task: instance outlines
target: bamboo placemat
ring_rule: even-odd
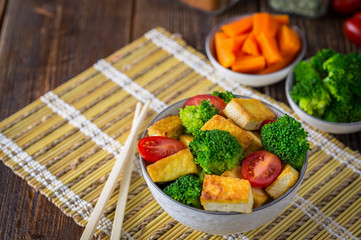
[[[115,160],[128,135],[136,102],[151,99],[151,110],[143,125],[140,134],[155,115],[167,106],[180,100],[198,94],[226,90],[242,95],[258,98],[275,105],[286,112],[293,114],[286,105],[223,77],[217,74],[204,56],[189,46],[177,35],[172,35],[160,27],[150,31],[140,38],[103,60],[98,61],[94,66],[52,91],[0,123],[0,157],[4,163],[36,189],[46,196],[67,215],[72,217],[79,225],[84,226],[89,218]],[[355,239],[361,235],[361,158],[359,153],[350,150],[330,135],[316,130],[304,123],[305,129],[309,132],[312,149],[304,181],[292,203],[281,215],[262,227],[243,234],[228,236],[213,236],[187,228],[173,219],[163,211],[153,198],[139,172],[138,156],[135,156],[136,169],[133,173],[125,215],[123,230],[123,239],[277,239]],[[116,189],[107,207],[96,233],[99,238],[109,238],[118,193]]]

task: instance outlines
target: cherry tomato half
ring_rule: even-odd
[[[183,149],[185,149],[185,146],[179,141],[171,138],[160,136],[151,136],[149,137],[145,137],[139,140],[138,145],[138,149],[141,156],[147,161],[152,163],[169,156]]]
[[[275,119],[271,120],[264,120],[261,125],[260,127],[260,131],[263,127],[263,126],[269,123],[271,123],[271,124],[277,120]]]
[[[206,100],[210,100],[210,103],[215,106],[215,108],[219,109],[219,114],[222,114],[223,116],[223,110],[226,106],[227,104],[220,98],[215,96],[209,95],[197,95],[187,100],[184,106],[184,107],[188,106],[193,105],[197,106],[201,104],[202,101]]]
[[[359,0],[333,0],[332,3],[332,7],[334,11],[344,14],[351,14],[361,10],[361,1]]]
[[[351,41],[357,45],[361,46],[361,13],[359,13],[357,14],[351,18],[347,19],[344,24],[344,31],[346,35]]]
[[[261,150],[263,151],[258,151],[251,154],[245,158],[242,164],[242,178],[249,180],[252,187],[263,188],[269,185],[277,178],[281,171],[281,162],[279,158],[275,155],[265,150]]]

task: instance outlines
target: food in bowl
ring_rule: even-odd
[[[319,51],[307,61],[302,61],[297,64],[293,71],[294,79],[294,84],[290,92],[290,96],[295,103],[306,113],[315,117],[329,122],[342,123],[351,123],[361,121],[361,54],[356,53],[344,54],[338,53],[333,50],[328,49],[324,49]]]
[[[217,60],[223,67],[228,68],[235,72],[250,74],[267,74],[275,72],[282,69],[291,63],[299,54],[302,48],[302,42],[298,34],[290,25],[288,15],[272,15],[268,13],[255,13],[255,14],[247,16],[235,21],[221,26],[221,31],[216,32],[214,36],[214,44]]]
[[[206,95],[199,95],[189,99],[179,111],[178,117],[181,121],[170,121],[174,116],[162,118],[151,126],[159,126],[158,131],[147,132],[148,136],[141,139],[138,144],[140,154],[144,160],[148,162],[146,169],[151,179],[169,196],[181,203],[208,211],[250,213],[257,208],[279,198],[295,185],[299,177],[299,171],[303,166],[309,145],[306,139],[307,133],[301,128],[301,124],[287,115],[276,119],[276,115],[262,102],[256,99],[235,98],[231,92],[226,93],[215,93],[216,96]],[[173,131],[169,126],[177,128],[184,127],[184,132],[176,139],[168,137]],[[154,161],[154,156],[161,156],[158,161]],[[158,132],[157,136],[150,136],[152,132]],[[178,142],[173,146],[172,141]]]

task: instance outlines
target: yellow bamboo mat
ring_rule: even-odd
[[[216,90],[228,90],[237,94],[255,97],[276,105],[281,109],[292,114],[291,110],[285,105],[221,76],[217,75],[204,56],[190,47],[176,35],[172,35],[160,27],[150,31],[143,36],[87,70],[0,123],[0,156],[3,162],[32,186],[46,196],[67,215],[72,217],[81,226],[85,225],[94,207],[114,162],[128,135],[135,105],[139,101],[151,100],[151,110],[142,127],[140,134],[155,115],[167,106],[187,97]],[[139,165],[136,155],[135,160],[138,167],[134,171],[126,209],[123,235],[125,239],[279,239],[355,239],[361,235],[361,158],[359,152],[353,152],[328,134],[316,131],[307,125],[303,125],[309,133],[312,150],[305,179],[296,196],[286,210],[278,217],[264,226],[246,233],[230,236],[213,236],[190,229],[177,222],[165,213],[153,198],[139,172]],[[107,207],[95,234],[101,238],[109,238],[118,192],[115,191]]]

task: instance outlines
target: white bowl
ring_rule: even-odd
[[[307,167],[308,158],[308,154],[307,152],[305,162],[300,172],[299,178],[294,186],[281,197],[261,207],[254,209],[252,213],[246,214],[232,212],[232,213],[209,211],[198,209],[181,203],[166,195],[158,185],[152,181],[146,169],[147,163],[144,159],[140,158],[140,162],[143,175],[150,190],[153,196],[159,204],[171,217],[190,228],[206,233],[218,235],[226,235],[245,232],[256,228],[262,226],[276,217],[288,206],[300,186]],[[178,116],[179,108],[182,108],[187,99],[185,99],[170,106],[156,116],[148,126],[148,127],[157,121],[171,114]],[[279,117],[284,115],[284,113],[272,106],[268,105],[273,112]],[[142,137],[146,137],[146,132],[145,130]],[[243,96],[235,96],[239,98]]]
[[[294,76],[293,72],[290,72],[286,80],[286,86],[285,88],[286,94],[289,104],[295,113],[304,121],[317,129],[325,131],[330,133],[337,134],[345,134],[357,132],[361,130],[361,121],[350,123],[338,123],[326,121],[311,115],[302,110],[293,100],[290,95],[290,92],[293,87],[294,83]]]
[[[236,72],[222,66],[217,60],[214,45],[214,37],[215,33],[221,31],[221,26],[229,23],[234,22],[252,14],[244,14],[246,15],[237,16],[229,19],[219,24],[212,29],[206,38],[206,42],[205,46],[206,52],[208,58],[211,63],[221,75],[229,78],[241,84],[242,84],[254,87],[259,87],[268,85],[273,84],[280,81],[284,79],[287,75],[300,60],[304,57],[306,50],[306,42],[305,37],[301,30],[296,26],[292,26],[293,30],[297,32],[302,42],[302,48],[298,56],[289,65],[282,69],[273,73],[267,74],[248,74]]]

